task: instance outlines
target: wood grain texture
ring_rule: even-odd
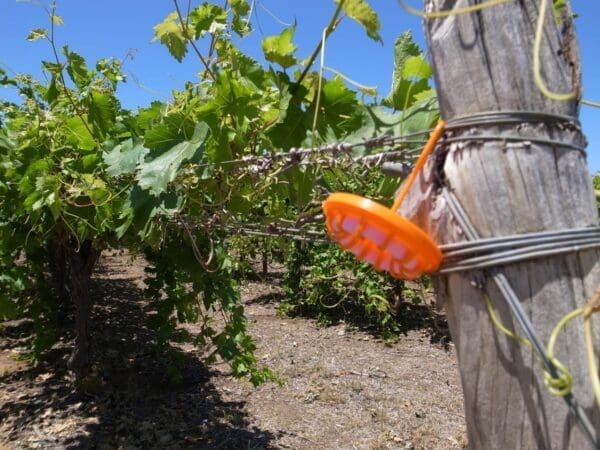
[[[464,141],[440,146],[416,181],[400,212],[424,228],[441,244],[465,239],[439,195],[441,186],[446,186],[454,192],[481,236],[488,237],[547,230],[557,230],[597,225],[598,217],[585,155],[576,150],[556,145],[507,145],[501,141],[485,142]],[[564,401],[549,394],[544,386],[542,371],[531,350],[516,343],[496,330],[489,319],[482,297],[483,290],[473,287],[472,281],[482,274],[464,273],[436,279],[437,297],[446,307],[451,330],[457,351],[464,393],[469,445],[475,449],[591,449],[588,440],[573,420]],[[539,1],[521,0],[509,2],[477,13],[425,21],[425,30],[433,64],[442,117],[446,120],[479,112],[516,110],[545,112],[577,117],[578,101],[559,102],[546,99],[534,84],[532,73],[532,48]],[[584,304],[600,283],[599,251],[593,250],[497,268],[506,274],[542,340],[546,342],[553,327],[566,313]],[[551,89],[560,92],[579,89],[577,43],[558,31],[549,8],[542,47],[542,75]],[[590,415],[596,428],[600,431],[600,415],[594,401],[585,360],[582,323],[576,321],[559,339],[556,356],[571,369],[575,383],[574,394]],[[498,134],[527,136],[585,145],[584,137],[577,129],[550,124],[531,123],[519,125],[498,125],[462,130],[453,135]],[[504,324],[521,333],[500,293],[488,281],[487,287],[497,312]],[[427,0],[427,10],[449,9],[473,4],[473,0]]]

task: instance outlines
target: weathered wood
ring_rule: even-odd
[[[438,149],[418,179],[400,212],[424,228],[441,244],[464,239],[439,194],[440,185],[446,185],[454,192],[482,237],[581,227],[596,225],[598,218],[585,155],[566,147],[533,144],[529,146],[508,146],[500,141],[454,143]],[[482,298],[483,292],[471,285],[473,274],[465,273],[438,279],[437,297],[445,300],[450,327],[457,351],[463,386],[469,443],[473,449],[579,449],[590,448],[589,442],[574,421],[564,401],[549,394],[544,386],[542,372],[532,351],[499,333],[491,323]],[[534,84],[532,72],[533,39],[540,1],[521,0],[511,2],[476,13],[425,21],[426,34],[434,69],[442,116],[446,120],[479,112],[516,110],[545,112],[577,117],[577,101],[559,102],[545,98]],[[553,327],[566,313],[584,304],[600,283],[599,251],[588,251],[502,267],[540,337],[546,342]],[[577,45],[567,26],[563,35],[557,30],[549,7],[541,52],[543,76],[552,90],[562,92],[579,89]],[[581,322],[575,322],[561,336],[556,356],[572,370],[575,385],[573,393],[590,415],[600,433],[600,415],[594,401],[587,370]],[[478,127],[458,133],[504,134],[534,136],[582,145],[584,138],[574,129],[539,123],[533,124]],[[509,327],[521,332],[499,292],[488,281],[487,285],[499,317]],[[430,0],[425,3],[428,10],[450,9],[476,3],[471,0]]]

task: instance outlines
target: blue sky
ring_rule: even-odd
[[[104,0],[100,1],[58,0],[58,14],[64,18],[64,25],[56,29],[58,45],[68,43],[71,49],[81,54],[89,61],[110,56],[120,58],[133,53],[133,57],[123,66],[129,81],[119,89],[119,96],[125,107],[133,108],[146,105],[153,99],[169,100],[171,89],[180,87],[187,81],[195,79],[200,66],[192,53],[181,64],[172,59],[165,48],[157,43],[151,43],[154,25],[162,21],[174,8],[171,0]],[[326,52],[326,65],[365,85],[378,86],[380,95],[386,95],[390,87],[393,64],[393,42],[399,33],[411,28],[417,41],[423,46],[424,38],[420,19],[403,11],[395,0],[369,0],[381,19],[384,45],[371,41],[358,25],[349,20],[344,21],[328,42]],[[304,57],[312,52],[335,7],[333,0],[258,0],[255,6],[256,13],[253,17],[254,33],[240,44],[245,51],[260,59],[260,41],[264,36],[279,32],[283,26],[278,21],[289,23],[297,22],[296,42],[299,56]],[[37,27],[46,27],[48,21],[42,8],[34,3],[12,0],[0,0],[0,64],[3,68],[20,73],[29,73],[41,78],[40,59],[51,59],[50,49],[45,41],[27,42],[25,38],[30,30]],[[600,46],[600,33],[596,28],[600,22],[600,10],[594,0],[572,0],[573,9],[580,15],[576,22],[582,57],[584,90],[584,98],[600,101],[600,58],[597,50]],[[592,172],[600,171],[600,109],[582,106],[580,118],[589,141],[588,162]],[[0,97],[13,98],[8,91],[0,90]],[[187,0],[180,0],[180,4],[185,7]],[[412,0],[413,5],[421,4]]]

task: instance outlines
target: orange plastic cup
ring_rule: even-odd
[[[436,271],[441,263],[442,255],[434,241],[423,230],[408,220],[396,214],[397,210],[429,155],[433,150],[444,129],[444,122],[440,121],[427,143],[406,183],[391,209],[369,199],[347,193],[332,193],[323,204],[323,210],[326,217],[326,224],[329,235],[343,248],[350,251],[359,259],[370,263],[376,270],[389,272],[396,279],[415,279],[423,274]]]

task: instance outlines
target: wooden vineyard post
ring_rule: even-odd
[[[516,124],[487,123],[452,131],[452,142],[438,148],[415,183],[400,212],[422,227],[440,244],[465,240],[440,193],[443,185],[453,192],[481,237],[496,237],[535,232],[597,226],[598,217],[585,154],[569,146],[539,142],[458,139],[467,135],[534,136],[540,140],[565,142],[584,147],[585,139],[575,126],[565,126],[566,122],[541,118]],[[544,385],[543,373],[533,351],[500,333],[491,322],[483,297],[484,290],[475,286],[489,272],[468,272],[436,277],[436,295],[445,305],[461,373],[469,444],[472,449],[584,449],[592,447],[563,400],[550,394]],[[446,121],[483,112],[536,112],[578,118],[578,100],[556,101],[543,95],[533,81],[533,45],[540,0],[522,0],[509,2],[467,14],[424,20],[442,116]],[[546,343],[553,328],[565,314],[585,304],[600,284],[600,250],[590,250],[494,268],[506,275],[542,341]],[[567,13],[558,27],[549,1],[540,53],[542,77],[551,90],[558,92],[580,91],[578,50],[570,17]],[[572,372],[574,395],[600,434],[600,414],[594,400],[586,361],[582,320],[575,320],[560,335],[556,355]],[[505,301],[488,277],[485,285],[500,319],[507,327],[523,334]],[[476,2],[464,0],[427,0],[426,11],[460,8]]]

